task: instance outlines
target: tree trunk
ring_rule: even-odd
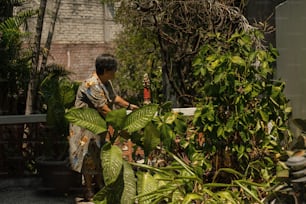
[[[28,87],[26,104],[26,108],[25,113],[26,115],[34,113],[37,109],[37,102],[38,82],[39,77],[38,75],[40,50],[42,32],[45,13],[47,2],[47,0],[41,0],[40,3],[39,11],[37,19],[36,32],[36,34],[34,44],[35,46],[33,50],[32,65],[32,69],[30,75],[30,79]]]
[[[41,67],[40,68],[41,72],[44,71],[47,63],[47,59],[49,55],[51,44],[54,32],[55,26],[57,20],[58,14],[58,12],[60,8],[61,0],[56,0],[55,5],[53,10],[55,11],[52,15],[52,20],[48,34],[47,39],[45,45],[45,52],[43,52]]]

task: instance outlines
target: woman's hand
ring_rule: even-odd
[[[129,104],[128,109],[130,110],[134,110],[139,108],[137,105],[133,104]]]
[[[129,109],[131,110],[135,110],[139,108],[138,106],[134,104],[130,104],[130,108]]]

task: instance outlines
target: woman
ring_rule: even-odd
[[[114,79],[117,68],[117,62],[113,55],[107,54],[102,54],[97,57],[95,63],[96,71],[80,85],[76,97],[75,106],[78,108],[86,107],[95,108],[101,115],[103,117],[114,108],[115,104],[128,109],[133,110],[138,108],[138,106],[130,103],[116,94],[112,85],[111,80]],[[91,200],[94,194],[94,190],[92,189],[93,179],[94,179],[98,189],[103,188],[103,182],[100,155],[100,149],[103,143],[104,143],[105,135],[96,135],[85,129],[75,125],[71,125],[69,140],[70,146],[70,160],[72,169],[83,174],[85,183],[85,193],[84,195],[86,200]],[[110,126],[109,131],[112,130]]]

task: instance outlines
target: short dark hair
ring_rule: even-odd
[[[105,70],[108,71],[117,71],[117,61],[113,55],[109,54],[102,54],[97,57],[95,62],[96,72],[99,76],[99,74],[103,74]]]

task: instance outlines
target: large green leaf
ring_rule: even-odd
[[[121,198],[121,204],[134,204],[134,198],[136,195],[136,180],[133,169],[132,168],[130,164],[125,161],[123,161],[123,171],[124,189]]]
[[[107,204],[107,196],[110,188],[107,186],[105,186],[94,195],[93,200],[95,204],[103,204],[101,203],[105,204],[103,203]]]
[[[102,204],[102,203],[125,203],[131,203],[130,201],[132,200],[135,195],[131,194],[131,197],[127,199],[123,199],[126,201],[122,202],[121,202],[123,193],[126,186],[124,179],[124,177],[125,177],[123,168],[122,168],[118,177],[115,182],[111,184],[106,186],[97,193],[94,197],[94,203]],[[136,187],[134,187],[134,191],[136,191]],[[134,178],[134,184],[135,182],[135,176]]]
[[[149,125],[145,127],[144,136],[144,149],[145,155],[148,155],[160,142],[160,133],[152,123],[149,123]]]
[[[123,192],[125,187],[124,184],[124,176],[123,169],[122,167],[119,175],[115,182],[111,184],[107,195],[107,203],[114,203],[118,204],[123,202],[121,202]]]
[[[106,200],[98,201],[100,200],[96,200],[92,201],[95,203],[93,204],[107,204],[107,200],[105,199]]]
[[[143,195],[148,194],[158,189],[158,183],[150,173],[146,172],[137,172],[137,179],[138,177],[137,184],[137,191],[139,195]],[[139,197],[138,203],[141,204],[149,204],[151,203],[151,199],[147,196],[141,196],[143,197]]]
[[[73,108],[69,110],[68,110],[65,116],[68,121],[74,124],[87,129],[96,134],[102,133],[108,130],[105,121],[95,109],[87,108]]]
[[[139,130],[145,127],[152,119],[157,112],[158,106],[157,104],[151,104],[142,107],[134,111],[130,114],[128,116],[125,122],[124,129],[131,133]]]
[[[111,124],[114,129],[123,129],[123,126],[127,116],[125,107],[121,109],[113,110],[107,114],[106,119],[107,122]]]
[[[75,99],[75,86],[77,86],[77,84],[65,78],[61,78],[59,82],[59,93],[61,98],[60,102],[61,101],[64,106],[65,107],[69,106],[69,105],[74,103]]]
[[[111,145],[111,143],[106,143],[102,148],[100,156],[103,170],[104,181],[107,186],[115,182],[120,174],[122,168],[123,162],[122,155],[122,151],[119,147],[115,145]]]

